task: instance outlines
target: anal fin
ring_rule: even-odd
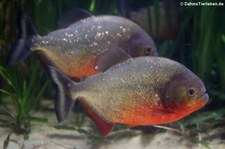
[[[55,111],[57,118],[57,120],[60,122],[64,120],[72,110],[72,109],[74,105],[75,101],[71,95],[70,90],[70,84],[73,83],[71,79],[70,79],[66,76],[58,69],[54,67],[50,66],[49,65],[48,70],[49,74],[53,84],[54,84],[56,91]]]
[[[114,126],[114,124],[107,122],[97,115],[97,113],[93,111],[89,105],[82,99],[79,100],[81,104],[83,109],[87,114],[89,117],[97,126],[101,135],[104,136],[108,135],[112,130]]]

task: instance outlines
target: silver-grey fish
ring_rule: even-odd
[[[80,102],[83,108],[98,127],[102,135],[107,135],[112,129],[114,124],[142,125],[159,124],[176,121],[203,107],[208,102],[208,95],[202,81],[193,73],[183,65],[175,61],[159,57],[140,57],[136,58],[133,58],[113,66],[106,71],[89,77],[80,83],[73,82],[53,67],[50,68],[50,72],[52,80],[56,86],[57,99],[56,100],[56,112],[58,120],[63,121],[76,101]]]
[[[48,66],[54,66],[60,69],[67,76],[80,78],[84,76],[89,76],[96,73],[104,71],[113,65],[122,61],[127,54],[132,57],[153,55],[157,55],[155,44],[150,36],[141,28],[133,22],[125,18],[117,16],[92,16],[84,18],[65,28],[53,31],[44,36],[39,36],[36,32],[31,22],[28,17],[22,14],[19,19],[19,33],[18,38],[13,45],[9,54],[8,59],[8,64],[14,64],[26,58],[32,51],[38,51],[41,55],[41,57]],[[103,63],[105,59],[112,59],[111,63]],[[77,16],[87,12],[82,11],[77,11]],[[82,16],[87,16],[90,14],[86,14]]]

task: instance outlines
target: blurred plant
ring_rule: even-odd
[[[216,52],[216,57],[218,58],[216,58],[218,65],[219,77],[220,89],[224,91],[225,89],[225,71],[224,67],[225,61],[225,51],[224,51],[220,50],[222,49],[224,50],[225,48],[225,34],[222,34],[223,33],[225,33],[225,29],[222,31],[221,31],[221,40],[220,37],[219,38],[220,34],[217,35],[218,39],[217,37],[217,42],[218,46],[216,50],[215,48]],[[222,93],[224,93],[223,99],[225,102],[225,92]],[[221,24],[224,25],[225,25],[225,23]],[[224,20],[223,22],[225,22]],[[225,20],[225,17],[224,18]]]
[[[5,85],[7,85],[4,89],[0,89],[0,91],[3,95],[1,96],[0,119],[0,125],[3,126],[11,126],[16,133],[27,133],[30,131],[31,125],[30,123],[31,119],[31,111],[39,102],[42,95],[46,88],[48,83],[46,81],[43,85],[43,83],[40,78],[42,78],[43,74],[43,71],[40,71],[40,68],[38,63],[37,62],[32,64],[32,68],[31,66],[29,70],[18,71],[18,67],[9,69],[2,66],[0,66],[0,75],[6,83]],[[26,71],[28,71],[29,75],[27,76],[23,76],[26,75]]]
[[[190,126],[194,126],[198,123],[209,122],[209,121],[213,122],[217,122],[222,124],[224,119],[223,115],[225,115],[225,109],[217,109],[219,110],[209,111],[205,112],[197,115],[193,117],[191,117],[185,120],[186,119],[181,120],[175,123],[179,124],[181,128],[189,127]],[[209,126],[212,127],[213,127],[213,125]]]
[[[23,144],[21,144],[23,145],[19,144],[19,141],[14,139],[9,138],[11,137],[11,134],[8,134],[7,138],[4,140],[3,149],[8,149],[9,145],[9,143],[13,143],[17,145],[20,149],[24,148]]]
[[[223,14],[223,9],[218,7],[201,7],[201,9],[193,9],[189,11],[193,13],[193,27],[192,38],[192,42],[193,48],[192,46],[193,65],[194,69],[200,76],[203,80],[208,80],[211,76],[211,70],[213,70],[213,65],[216,64],[219,68],[222,64],[218,61],[217,63],[218,58],[220,58],[222,54],[224,57],[224,53],[222,49],[222,43],[221,36],[223,32],[224,34],[225,29],[221,26],[225,26],[225,20],[224,22],[225,17]],[[219,76],[223,69],[218,69],[218,76]],[[219,26],[217,25],[220,24]]]
[[[5,56],[10,45],[7,43],[10,43],[12,40],[13,39],[15,30],[13,31],[10,29],[15,28],[16,24],[14,21],[15,20],[15,16],[14,11],[16,3],[15,1],[10,1],[10,2],[6,0],[2,0],[1,2],[0,0],[0,63],[1,63],[5,60],[3,56]],[[1,80],[0,82],[1,84]]]
[[[79,111],[75,112],[75,117],[74,118],[75,122],[74,120],[75,125],[79,128],[81,128],[85,122],[86,115],[82,112],[81,111],[77,112]]]
[[[225,103],[224,85],[225,83],[225,71],[224,67],[225,59],[225,50],[224,52],[225,45],[220,37],[225,33],[225,28],[222,26],[225,26],[225,17],[224,12],[222,7],[202,7],[199,9],[193,9],[187,11],[193,15],[192,25],[193,23],[192,29],[193,28],[191,35],[191,45],[192,67],[194,72],[198,74],[200,78],[202,78],[206,86],[209,93],[210,99],[210,104],[209,108],[215,110],[222,108],[224,108],[220,106]],[[220,1],[215,1],[218,2]]]

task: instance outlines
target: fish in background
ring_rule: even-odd
[[[128,55],[132,57],[147,56],[152,56],[157,55],[156,47],[154,42],[150,36],[141,28],[133,22],[123,17],[106,15],[98,16],[91,16],[91,14],[81,9],[73,9],[69,14],[67,11],[66,15],[76,15],[82,17],[75,17],[73,18],[64,16],[65,19],[60,19],[59,26],[63,28],[53,31],[44,36],[41,36],[37,34],[29,18],[22,12],[18,21],[19,32],[18,36],[9,53],[7,61],[10,64],[15,64],[25,59],[31,52],[36,51],[40,54],[40,58],[44,61],[47,66],[54,66],[60,69],[65,74],[70,77],[82,78],[83,77],[92,75],[106,70],[110,67],[122,61],[124,56]],[[103,65],[104,59],[111,59],[111,63],[107,65]],[[74,24],[69,25],[71,20]],[[75,19],[77,22],[74,23]]]
[[[99,128],[100,134],[104,136],[110,133],[115,124],[126,124],[131,126],[159,124],[172,122],[178,120],[203,107],[207,102],[209,98],[204,85],[200,78],[198,77],[182,64],[166,58],[158,57],[139,57],[137,58],[131,58],[113,66],[104,72],[91,76],[80,82],[74,82],[64,75],[61,71],[54,67],[50,67],[50,72],[51,78],[56,88],[56,105],[55,109],[58,121],[63,121],[67,116],[73,107],[75,102],[79,102],[89,117],[97,126]],[[106,59],[105,63],[109,63]]]
[[[152,38],[156,41],[158,42],[168,40],[176,40],[177,37],[179,32],[181,17],[182,14],[180,8],[179,2],[172,0],[149,1],[143,0],[139,1],[137,6],[137,2],[133,1],[128,3],[128,1],[124,0],[117,0],[117,4],[118,10],[123,16],[135,22],[139,25],[146,31],[151,34]]]

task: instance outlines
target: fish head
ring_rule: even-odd
[[[190,71],[188,70],[184,72],[174,76],[171,79],[165,87],[164,103],[165,109],[173,113],[177,113],[184,116],[189,114],[203,107],[207,102],[209,97],[207,93],[206,94],[206,89],[203,83],[200,78],[199,78],[194,74]]]
[[[150,37],[146,35],[147,36],[139,35],[134,35],[129,41],[127,44],[127,53],[129,53],[132,57],[149,56],[158,56],[158,55],[155,43],[154,42],[151,38],[152,37]]]

